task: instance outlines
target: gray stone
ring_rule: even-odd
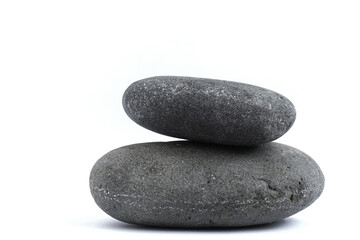
[[[312,204],[320,195],[324,186],[324,177],[318,165],[306,154],[294,148],[276,143],[263,144],[257,147],[244,147],[220,145],[183,141],[176,142],[159,142],[130,145],[113,150],[98,160],[91,171],[90,182],[91,192],[96,202],[101,209],[114,218],[124,222],[136,224],[167,227],[197,228],[202,227],[234,227],[269,223],[283,219],[300,211]]]
[[[280,137],[289,130],[295,120],[296,114],[294,106],[287,98],[273,91],[251,85],[235,82],[200,78],[165,76],[144,79],[131,84],[125,92],[123,98],[123,107],[130,118],[140,125],[155,132],[174,137],[204,142],[232,145],[255,145],[272,141]]]

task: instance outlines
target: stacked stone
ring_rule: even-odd
[[[134,82],[125,92],[123,98],[123,107],[130,118],[141,126],[158,133],[188,140],[182,141],[141,143],[122,147],[109,152],[97,161],[91,172],[90,181],[91,192],[96,202],[101,209],[114,218],[127,223],[165,227],[197,228],[202,227],[235,227],[271,223],[290,216],[304,209],[314,202],[321,195],[324,185],[324,177],[319,167],[311,157],[293,147],[271,142],[286,133],[295,121],[296,114],[294,106],[287,98],[273,91],[250,85],[236,82],[198,78],[163,76],[149,78]]]

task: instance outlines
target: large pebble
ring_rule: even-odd
[[[312,204],[320,195],[324,186],[324,177],[318,165],[306,154],[294,148],[276,143],[270,143],[255,147],[239,147],[181,141],[177,142],[159,142],[130,145],[113,150],[98,160],[92,170],[90,178],[90,188],[95,201],[101,209],[114,218],[129,223],[155,226],[192,228],[203,227],[233,227],[269,223],[283,219],[300,211]]]
[[[210,79],[185,77],[162,76],[144,79],[131,84],[125,92],[123,98],[123,107],[130,118],[140,125],[155,132],[170,136],[204,142],[232,145],[255,145],[272,141],[286,133],[295,121],[296,113],[294,106],[287,98],[273,91],[251,85],[236,82]]]

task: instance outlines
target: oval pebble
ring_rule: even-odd
[[[280,137],[288,131],[295,121],[296,113],[294,106],[287,98],[275,92],[259,87],[237,82],[200,78],[165,76],[159,76],[145,79],[135,82],[128,87],[123,96],[123,106],[128,116],[136,123],[148,129],[158,133],[174,137],[204,142],[232,145],[256,145],[272,141]]]
[[[239,147],[182,141],[173,142],[159,142],[130,145],[116,149],[108,153],[98,160],[91,171],[90,180],[90,189],[97,205],[110,216],[121,221],[135,224],[166,227],[193,228],[206,227],[235,227],[268,223],[274,222],[290,216],[304,209],[314,202],[321,195],[324,185],[324,177],[318,165],[306,154],[294,148],[278,143],[270,143],[255,147]]]

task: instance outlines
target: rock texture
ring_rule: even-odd
[[[113,150],[98,160],[91,172],[90,181],[91,192],[96,202],[102,210],[114,218],[125,222],[152,226],[193,228],[200,227],[231,227],[270,223],[290,216],[307,207],[318,198],[324,188],[324,177],[318,165],[306,154],[294,148],[276,143],[270,143],[255,147],[239,147],[182,141],[175,142],[159,142],[130,145]]]
[[[200,78],[165,76],[144,79],[136,82],[129,86],[123,97],[123,107],[130,118],[140,125],[155,132],[170,136],[203,142],[233,145],[256,145],[272,141],[280,137],[289,130],[295,120],[296,114],[293,104],[285,97],[275,92],[256,86],[235,82]]]

